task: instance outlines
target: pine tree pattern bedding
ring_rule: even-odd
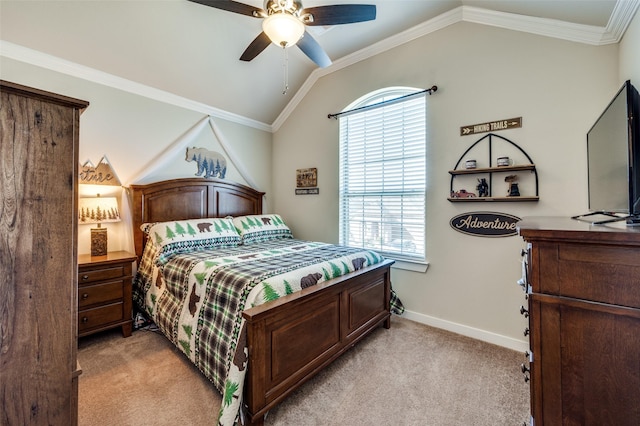
[[[134,302],[150,316],[159,328],[200,370],[216,387],[223,396],[219,419],[219,425],[234,425],[238,419],[246,370],[246,342],[243,334],[244,322],[242,311],[329,279],[381,262],[384,258],[373,251],[291,239],[281,239],[226,248],[175,254],[155,264],[156,255],[154,246],[148,243],[134,282]],[[392,289],[391,308],[393,313],[401,314],[404,309]]]

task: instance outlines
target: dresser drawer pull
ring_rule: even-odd
[[[83,275],[82,278],[83,281],[85,281],[89,279],[89,276],[87,275]]]
[[[530,334],[530,330],[529,328],[525,328],[524,332],[524,336],[528,336]]]
[[[84,323],[88,322],[89,318],[88,320],[88,317],[84,316],[82,319],[83,324]]]
[[[89,297],[89,294],[87,293],[83,293],[82,295],[82,299],[85,300]]]
[[[526,310],[524,306],[521,306],[520,308],[520,312],[526,319],[529,315],[529,313],[527,309]]]

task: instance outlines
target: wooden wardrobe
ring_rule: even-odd
[[[80,371],[77,365],[77,192],[79,117],[87,102],[0,80],[0,326],[0,393],[3,399],[0,416],[0,425],[77,425],[77,382]]]

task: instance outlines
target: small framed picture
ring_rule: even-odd
[[[296,169],[296,188],[308,188],[317,187],[317,168],[307,168],[303,169]]]

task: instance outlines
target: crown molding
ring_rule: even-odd
[[[595,45],[615,44],[619,42],[640,5],[640,0],[617,0],[606,28],[595,26],[569,23],[564,21],[533,17],[496,11],[470,6],[461,6],[359,51],[335,61],[330,67],[314,70],[274,122],[272,126],[274,132],[278,130],[320,77],[327,75],[418,38],[427,35],[445,27],[462,21],[469,22],[566,40],[581,43]]]
[[[463,21],[498,27],[511,30],[525,32],[575,42],[593,45],[602,45],[619,43],[640,4],[640,0],[618,0],[615,5],[606,27],[577,24],[551,19],[539,18],[515,14],[494,11],[470,6],[463,6]]]
[[[635,14],[640,7],[640,0],[617,0],[606,28],[606,32],[610,37],[611,43],[618,43],[622,38]]]
[[[509,13],[493,11],[465,5],[463,13],[463,21],[496,27],[510,30],[523,32],[576,42],[594,45],[601,44],[600,42],[603,38],[605,33],[605,29],[601,27],[569,23],[557,20],[533,17]]]
[[[0,56],[8,58],[85,80],[172,105],[180,107],[261,130],[269,132],[273,132],[272,126],[237,114],[232,113],[198,102],[155,88],[129,80],[92,68],[69,61],[6,41],[0,39]]]

